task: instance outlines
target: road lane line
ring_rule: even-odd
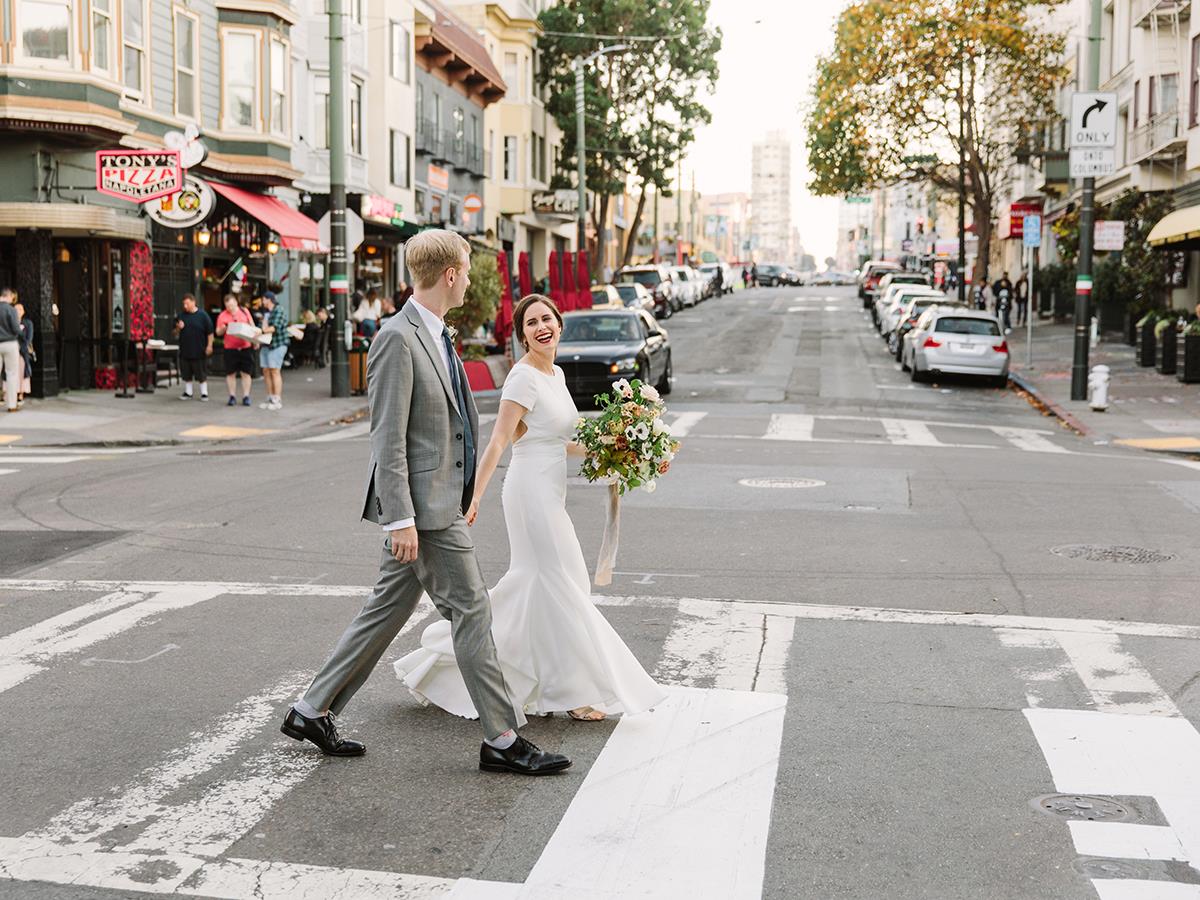
[[[670,428],[673,436],[678,437],[686,437],[696,425],[709,414],[706,412],[692,412],[682,412],[678,413],[670,424]]]
[[[815,420],[813,415],[793,414],[772,414],[767,432],[762,437],[767,440],[777,440],[811,442],[813,438],[813,432]]]
[[[880,418],[879,420],[885,429],[888,440],[895,445],[933,447],[941,447],[946,446],[935,437],[927,424],[920,421],[889,418]]]
[[[58,844],[92,842],[106,834],[138,824],[166,811],[165,799],[184,784],[214,768],[240,751],[245,743],[280,718],[286,703],[296,698],[310,680],[309,674],[293,673],[281,679],[265,691],[246,698],[231,710],[215,719],[209,727],[191,734],[188,742],[167,753],[163,761],[144,770],[116,796],[90,798],[78,801],[54,816],[44,828],[28,833],[24,837]]]
[[[1170,827],[1121,822],[1074,820],[1068,820],[1067,824],[1078,855],[1131,859],[1187,861],[1187,856],[1174,829]]]
[[[1140,880],[1120,878],[1111,879],[1094,879],[1092,883],[1098,895],[1099,900],[1200,900],[1200,885],[1166,882],[1158,880]]]
[[[1103,711],[1150,715],[1181,716],[1176,705],[1135,657],[1122,649],[1118,635],[1055,633],[1056,640],[1066,653],[1097,708]]]
[[[1030,452],[1066,454],[1071,452],[1066,448],[1058,445],[1044,437],[1042,433],[1029,429],[998,426],[986,426],[990,430],[1001,437],[1018,449]]]
[[[516,897],[600,900],[616,897],[683,897],[728,900],[756,900],[762,895],[767,843],[787,699],[780,694],[671,687],[670,697],[649,715],[621,718]]]

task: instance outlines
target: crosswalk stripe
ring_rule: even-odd
[[[0,454],[0,460],[7,464],[63,464],[79,462],[89,457],[85,455],[60,455],[56,456],[42,455],[16,455]]]
[[[678,437],[686,437],[696,425],[709,414],[706,412],[701,412],[690,411],[677,413],[670,425],[673,436]]]
[[[1173,716],[1181,716],[1180,711],[1168,695],[1138,661],[1122,648],[1119,635],[1108,635],[1055,633],[1055,638],[1066,653],[1098,709],[1115,712]]]
[[[889,418],[879,418],[886,431],[888,440],[895,445],[935,447],[941,447],[946,446],[934,436],[927,424],[920,421]]]
[[[807,442],[812,441],[815,422],[815,417],[811,415],[797,414],[772,414],[767,432],[762,438],[770,440],[798,441]]]
[[[1055,444],[1034,430],[999,426],[987,426],[991,431],[1007,440],[1018,449],[1031,452],[1054,453],[1064,454],[1071,453],[1068,449]]]

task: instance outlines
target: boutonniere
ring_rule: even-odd
[[[445,327],[447,331],[450,338],[451,342],[455,342],[457,338],[458,330],[452,325],[446,323]]]

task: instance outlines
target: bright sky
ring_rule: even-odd
[[[785,131],[792,140],[792,219],[807,252],[813,254],[821,268],[826,257],[834,255],[836,243],[837,200],[810,196],[805,186],[810,178],[804,163],[803,104],[807,103],[816,57],[832,48],[834,23],[846,0],[712,0],[709,21],[723,30],[723,46],[719,56],[720,75],[715,94],[707,100],[714,120],[699,132],[684,168],[684,184],[689,187],[694,166],[696,187],[702,194],[750,190],[751,144],[770,130]]]

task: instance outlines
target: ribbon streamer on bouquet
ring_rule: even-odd
[[[618,485],[614,482],[609,484],[606,520],[594,581],[595,586],[605,586],[611,584],[613,571],[618,550],[620,517],[620,495]]]

